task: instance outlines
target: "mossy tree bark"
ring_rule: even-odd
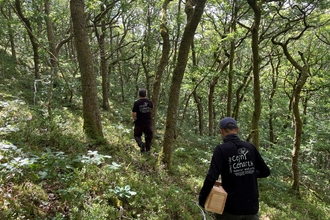
[[[100,62],[100,68],[102,79],[102,108],[107,111],[111,109],[110,108],[108,98],[108,93],[109,91],[108,84],[109,86],[108,79],[107,63],[105,46],[106,42],[105,43],[106,32],[107,28],[105,19],[104,18],[103,20],[101,15],[100,18],[94,24],[95,34],[97,38],[99,50]],[[105,3],[101,4],[100,8],[102,13],[100,14],[104,15],[107,14],[104,12],[106,12]],[[97,26],[97,22],[100,22],[100,34],[97,27]],[[106,10],[110,10],[111,6],[110,8]]]
[[[299,63],[291,54],[288,48],[288,44],[300,39],[308,28],[312,28],[306,22],[306,15],[304,14],[301,19],[301,20],[305,26],[297,36],[289,37],[286,41],[282,42],[276,40],[276,38],[282,34],[287,32],[291,27],[287,25],[287,28],[276,34],[272,39],[273,44],[281,46],[285,56],[295,69],[299,72],[296,82],[293,86],[292,97],[292,108],[294,128],[294,137],[292,153],[292,164],[291,162],[292,170],[292,179],[293,177],[292,189],[299,195],[300,178],[299,165],[299,157],[301,142],[303,126],[303,122],[300,114],[299,103],[302,90],[310,74],[309,71],[309,65],[302,52],[298,51],[301,61],[303,65],[299,64]]]
[[[172,146],[174,142],[174,136],[176,127],[177,117],[177,110],[179,102],[180,91],[181,85],[188,59],[189,50],[197,27],[199,23],[202,16],[206,1],[207,0],[203,0],[193,1],[187,1],[185,10],[187,15],[190,15],[189,10],[193,10],[193,14],[190,20],[187,20],[179,49],[177,62],[173,73],[169,97],[169,103],[167,111],[167,117],[164,137],[163,141],[162,156],[162,161],[165,165],[167,169],[171,169],[172,150]]]
[[[88,39],[88,33],[86,25],[86,19],[84,15],[84,0],[70,0],[70,7],[71,15],[73,26],[74,34],[74,38],[76,46],[77,54],[78,61],[81,74],[82,90],[83,107],[84,129],[87,136],[93,139],[98,140],[104,140],[103,135],[101,123],[97,93],[96,78],[93,66],[93,58],[90,47]]]
[[[154,107],[152,110],[153,123],[152,125],[155,131],[156,126],[157,114],[157,113],[159,101],[159,97],[161,86],[161,81],[163,74],[164,71],[167,65],[169,60],[170,48],[170,40],[168,30],[166,24],[167,26],[167,7],[171,0],[164,0],[162,7],[162,22],[160,26],[160,33],[163,40],[162,51],[162,55],[157,68],[153,84],[152,99],[152,100]]]
[[[252,37],[252,41],[251,45],[252,49],[253,67],[253,83],[254,89],[253,87],[254,101],[254,108],[252,120],[252,130],[250,136],[251,138],[252,136],[252,142],[256,147],[258,150],[260,143],[259,124],[261,112],[261,102],[260,79],[260,70],[259,66],[260,62],[259,53],[259,29],[261,18],[261,12],[260,7],[257,0],[248,0],[249,5],[253,9],[254,13],[254,23],[251,28]],[[261,0],[259,4],[263,4]]]

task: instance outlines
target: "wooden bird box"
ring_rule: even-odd
[[[216,183],[211,190],[207,198],[204,206],[206,210],[212,212],[220,214],[222,214],[225,206],[225,204],[227,197],[227,193],[223,188],[221,185],[221,183],[217,181]]]

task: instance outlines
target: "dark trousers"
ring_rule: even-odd
[[[142,141],[142,134],[144,134],[145,140],[146,152],[150,151],[151,145],[151,141],[153,137],[153,133],[152,126],[150,125],[142,125],[136,126],[135,124],[134,131],[134,137],[137,143],[139,144],[144,141]]]
[[[219,214],[215,214],[216,219],[219,220],[259,220],[259,216],[258,213],[254,215],[233,215],[225,212],[221,215]]]

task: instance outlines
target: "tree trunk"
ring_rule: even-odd
[[[252,27],[251,26],[252,40],[252,45],[253,69],[253,73],[254,79],[253,77],[254,87],[253,91],[254,97],[254,109],[252,121],[252,142],[256,147],[258,150],[260,144],[259,123],[261,112],[261,94],[260,89],[259,66],[259,29],[261,17],[261,12],[256,0],[248,0],[249,5],[253,9],[254,13],[254,23]]]
[[[198,127],[199,135],[202,136],[204,135],[204,131],[203,133],[204,128],[203,123],[204,125],[203,120],[203,108],[201,100],[201,99],[200,95],[199,97],[196,90],[193,91],[193,96],[196,104],[197,104],[198,120]]]
[[[193,15],[190,20],[188,20],[185,28],[179,49],[178,57],[175,68],[173,73],[169,97],[169,105],[167,111],[167,117],[164,137],[162,150],[163,156],[162,160],[165,165],[167,169],[171,169],[172,147],[174,140],[174,132],[176,128],[177,116],[177,110],[179,102],[179,98],[181,85],[184,73],[187,63],[189,51],[196,29],[199,23],[202,16],[205,5],[206,0],[199,0],[195,6],[189,0],[186,5],[186,10],[194,10]]]
[[[292,40],[298,40],[309,27],[310,26],[305,26],[304,30],[302,30],[298,37],[293,38],[289,38],[285,43],[281,43],[276,41],[276,36],[272,37],[272,42],[276,45],[280,45],[282,48],[285,55],[289,61],[295,68],[299,73],[296,83],[293,89],[292,104],[293,118],[294,128],[295,126],[294,140],[292,152],[292,177],[293,179],[292,188],[298,195],[299,193],[300,178],[299,171],[299,155],[301,142],[303,123],[300,114],[299,106],[300,96],[301,91],[307,80],[309,75],[309,66],[302,53],[298,51],[299,54],[304,65],[301,65],[293,58],[288,49],[287,46]]]
[[[86,21],[84,13],[84,0],[70,0],[70,7],[74,33],[74,37],[76,45],[77,55],[79,66],[81,73],[82,91],[83,107],[84,129],[87,136],[95,140],[103,140],[103,135],[97,95],[96,78],[94,71],[93,64],[93,58],[90,47],[88,39],[88,33],[85,20]]]
[[[300,100],[300,94],[304,85],[305,84],[308,77],[308,68],[306,65],[301,69],[300,74],[300,76],[297,81],[296,86],[293,92],[293,99],[292,106],[293,114],[293,118],[295,126],[295,130],[293,147],[292,154],[292,163],[293,181],[292,188],[295,192],[299,193],[300,178],[299,169],[299,157],[301,142],[302,134],[303,122],[300,116],[299,102]]]
[[[226,115],[229,116],[231,116],[232,103],[233,95],[233,74],[234,67],[235,47],[235,37],[231,40],[230,44],[230,48],[229,65],[228,81],[227,100],[227,111]],[[232,35],[235,36],[238,8],[236,5],[236,0],[234,0],[232,5],[233,11],[231,22],[230,34],[234,34]]]
[[[214,94],[215,86],[217,83],[219,78],[218,74],[217,76],[213,77],[209,87],[208,94],[208,120],[209,132],[209,136],[213,136],[215,132],[214,131],[214,121],[213,114],[214,116],[213,108],[213,104]]]
[[[195,87],[195,88],[192,94],[193,94],[194,100],[197,106],[198,116],[198,125],[199,135],[202,136],[203,136],[203,132],[204,128],[203,123],[204,125],[203,118],[203,108],[200,95],[199,97],[197,93],[197,87]],[[196,67],[198,66],[197,61],[195,49],[194,44],[194,40],[193,40],[191,45],[192,57],[193,66]],[[196,81],[195,77],[194,79],[193,77],[192,82],[195,83]],[[186,17],[190,18],[192,15],[192,14]],[[193,12],[192,10],[191,12]]]
[[[150,93],[151,95],[150,86],[150,74],[151,64],[150,66],[151,60],[151,36],[152,32],[151,21],[152,6],[153,7],[150,3],[150,1],[147,1],[147,5],[146,24],[146,29],[142,47],[141,48],[141,61],[145,74],[145,78],[146,80],[144,88],[146,88]]]
[[[274,66],[272,58],[270,62],[271,63],[272,69],[272,77],[271,75],[272,89],[269,98],[269,117],[268,121],[269,127],[269,141],[271,144],[275,144],[276,141],[275,134],[273,127],[273,120],[275,117],[274,113],[273,112],[273,99],[275,95],[277,87],[277,83],[279,74],[279,70],[278,69],[280,65],[280,59],[278,59],[278,62],[276,66]],[[270,146],[271,148],[271,145]]]
[[[21,1],[19,0],[15,0],[15,5],[17,12],[17,13],[24,25],[28,33],[28,35],[30,39],[33,50],[34,64],[34,71],[35,77],[36,79],[40,79],[39,66],[39,45],[34,35],[33,36],[33,32],[30,21],[24,16],[21,7]]]
[[[16,63],[17,61],[16,47],[14,39],[15,38],[14,34],[14,30],[13,30],[11,22],[7,22],[8,34],[9,41],[10,43],[11,51],[11,55],[13,59],[14,59]],[[5,6],[4,5],[2,11],[1,9],[1,13],[8,21],[12,21],[13,19],[12,13],[11,9],[9,5]],[[8,14],[5,13],[7,12]],[[4,59],[4,56],[3,57]],[[4,69],[3,70],[4,72]]]
[[[217,53],[215,53],[214,56],[215,60],[213,65],[212,68],[217,64],[218,64],[217,69],[216,67],[216,72],[218,72],[218,75],[215,75],[212,79],[209,86],[208,95],[208,120],[209,132],[209,136],[215,135],[215,127],[214,123],[216,112],[215,114],[213,102],[214,100],[214,93],[216,84],[217,84],[220,77],[220,73],[224,71],[227,66],[229,65],[229,61],[227,61],[219,59],[220,55],[220,52]]]
[[[162,7],[162,22],[160,26],[160,33],[163,40],[162,53],[162,55],[158,65],[153,84],[152,99],[153,104],[154,106],[152,110],[152,116],[153,118],[152,123],[152,127],[154,128],[154,132],[156,127],[157,113],[159,101],[159,97],[161,86],[161,82],[163,73],[168,63],[170,50],[170,43],[168,30],[166,26],[167,22],[167,7],[170,1],[171,0],[164,0]]]
[[[245,74],[243,82],[236,91],[236,103],[233,110],[233,114],[232,117],[236,119],[238,118],[239,114],[240,105],[243,100],[245,93],[245,91],[252,80],[252,76],[251,78],[250,75],[252,70],[252,66],[249,70],[247,70],[246,74]]]
[[[98,34],[97,29],[95,26],[95,30],[98,41],[98,45],[100,50],[100,67],[102,79],[102,108],[105,110],[110,110],[110,108],[108,98],[108,90],[109,92],[108,83],[108,79],[107,64],[105,48],[105,43],[106,23],[104,19],[102,19],[101,24],[101,34]],[[105,4],[101,4],[101,12],[105,12]]]
[[[194,98],[196,98],[198,102],[200,102],[199,97],[198,99],[197,93],[196,91],[200,84],[205,80],[206,76],[202,77],[204,78],[201,78],[199,82],[197,83],[196,84],[192,91],[187,97],[188,98],[183,98],[183,100],[186,100],[184,105],[184,109],[182,115],[182,117],[179,124],[179,127],[182,127],[183,122],[185,118],[185,115],[189,106],[189,101],[191,97],[191,96],[195,96],[196,94],[196,97]],[[199,112],[203,112],[203,111],[202,107],[200,110],[199,108]],[[204,117],[202,116],[204,114],[202,114],[200,115],[198,116],[200,117]],[[200,103],[196,106],[201,106],[201,103]],[[196,134],[198,133],[197,131]],[[196,116],[195,118],[197,118]],[[200,121],[199,119],[198,121]],[[197,122],[196,124],[198,124]],[[202,122],[203,124],[203,121]]]
[[[50,118],[52,115],[52,103],[53,87],[57,76],[58,68],[58,55],[56,47],[53,26],[50,16],[50,2],[49,0],[45,0],[44,3],[46,18],[45,17],[46,25],[48,42],[49,42],[50,62],[51,67],[50,76],[51,81],[49,85],[48,102],[48,112]]]
[[[110,110],[108,93],[109,89],[107,66],[107,62],[105,58],[105,50],[103,45],[102,51],[101,49],[100,51],[100,64],[102,80],[102,108],[105,110]],[[103,43],[104,45],[104,40],[103,39]]]
[[[121,94],[121,98],[122,102],[125,102],[125,94],[124,83],[125,85],[123,73],[122,69],[121,62],[118,62],[118,70],[120,77]],[[117,50],[117,57],[119,57],[119,52],[121,51]]]

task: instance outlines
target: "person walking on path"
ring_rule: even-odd
[[[226,117],[221,120],[219,125],[221,135],[223,139],[223,144],[216,146],[212,157],[210,166],[199,195],[199,205],[204,207],[205,202],[208,195],[220,174],[223,188],[228,193],[223,214],[214,214],[217,220],[259,220],[258,210],[259,212],[259,196],[257,178],[264,178],[270,176],[270,170],[264,161],[257,149],[251,143],[245,142],[239,139],[237,122],[232,118]]]
[[[148,152],[150,152],[152,138],[153,138],[152,120],[151,113],[151,109],[153,108],[153,104],[152,101],[146,98],[147,93],[147,89],[141,88],[143,89],[139,89],[138,93],[139,99],[135,101],[132,110],[132,117],[135,125],[134,128],[134,138],[140,148],[141,153]],[[142,134],[144,134],[145,139],[144,143],[142,139]]]

